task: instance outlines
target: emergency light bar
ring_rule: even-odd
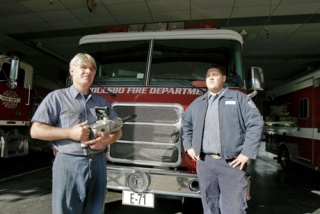
[[[121,25],[107,26],[102,28],[100,32],[101,33],[105,33],[124,32],[131,32],[152,31],[171,31],[175,30],[194,29],[199,29],[214,28],[218,29],[220,28],[219,24],[215,21],[210,20],[212,21],[193,21],[179,22],[157,23],[138,24],[126,25]]]

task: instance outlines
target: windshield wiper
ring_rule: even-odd
[[[107,89],[106,88],[99,85],[98,88],[99,86],[102,90],[103,88],[103,91],[108,92],[106,93],[110,93],[109,94],[114,100],[116,98],[116,94]]]

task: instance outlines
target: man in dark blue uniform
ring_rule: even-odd
[[[224,88],[223,85],[226,80],[225,70],[221,67],[212,66],[207,70],[206,81],[208,92],[194,100],[189,107],[184,113],[182,120],[183,141],[184,149],[192,159],[197,161],[197,169],[204,212],[206,214],[241,214],[246,213],[247,204],[246,201],[246,189],[248,183],[246,177],[246,164],[249,159],[255,159],[257,155],[260,144],[260,140],[263,128],[263,120],[259,111],[251,99],[246,95],[240,92]]]

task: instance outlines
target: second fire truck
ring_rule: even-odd
[[[315,72],[302,76],[268,92],[268,101],[265,103],[266,109],[264,113],[266,124],[265,128],[266,142],[266,151],[270,152],[277,155],[277,160],[283,168],[288,168],[291,164],[293,162],[318,171],[320,170],[320,91],[320,70],[315,71]]]
[[[17,55],[4,55],[0,55],[0,134],[0,158],[10,158],[12,157],[28,155],[31,148],[50,150],[51,148],[50,143],[43,142],[39,143],[30,138],[29,131],[31,123],[30,121],[35,109],[42,99],[49,92],[60,87],[58,84],[48,80],[42,80],[37,82],[34,78],[33,67],[25,62],[21,61]]]

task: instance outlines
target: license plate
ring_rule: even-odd
[[[129,191],[123,191],[122,196],[122,204],[135,206],[146,207],[154,208],[154,194],[150,193],[137,193]]]

